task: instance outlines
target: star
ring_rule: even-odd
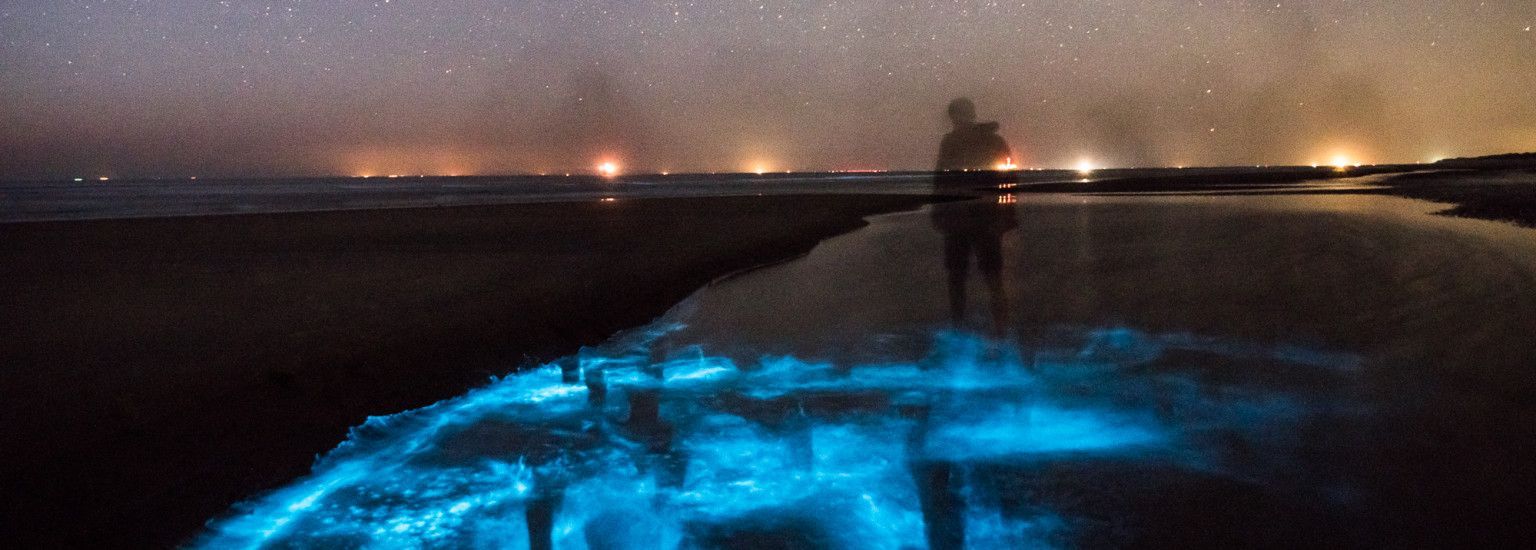
[[[1274,164],[1309,160],[1309,143],[1348,138],[1390,160],[1419,160],[1426,140],[1441,132],[1490,149],[1529,149],[1525,129],[1473,123],[1501,117],[1498,97],[1520,96],[1522,81],[1497,75],[1536,73],[1527,0],[1479,0],[1479,10],[1445,11],[1433,0],[1401,0],[1404,9],[1367,13],[1332,9],[1333,0],[1270,0],[1266,2],[1060,2],[817,0],[726,2],[659,0],[506,3],[498,0],[314,2],[310,0],[120,2],[53,0],[46,2],[0,2],[0,36],[7,101],[0,103],[0,143],[39,143],[0,160],[0,179],[89,174],[105,151],[121,151],[125,175],[293,175],[418,173],[478,166],[483,173],[591,173],[596,157],[622,159],[624,173],[739,171],[771,150],[774,162],[802,169],[923,169],[945,122],[930,115],[955,96],[970,95],[1016,147],[1029,149],[1041,164],[1071,165],[1080,153],[1073,144],[1089,138],[1104,165],[1127,160],[1172,164]],[[1354,66],[1350,59],[1411,59],[1432,52],[1436,74],[1423,78],[1401,65]],[[1505,23],[1522,34],[1476,49],[1448,37],[1481,35]],[[1324,91],[1341,81],[1357,85],[1372,104],[1332,101]],[[1210,130],[1247,139],[1210,150]],[[1429,90],[1399,82],[1464,82],[1464,87]],[[1472,115],[1448,119],[1438,102],[1455,102]],[[172,145],[197,141],[205,158],[193,158]],[[145,136],[146,147],[122,148],[124,135]],[[96,129],[56,121],[114,120]],[[1318,135],[1328,128],[1351,128],[1358,136]],[[302,148],[288,142],[295,135],[309,136]],[[1192,135],[1184,120],[1200,120]]]

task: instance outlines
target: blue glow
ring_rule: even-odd
[[[1031,350],[961,332],[934,332],[930,355],[920,361],[849,365],[774,355],[745,366],[695,345],[662,355],[658,342],[679,327],[662,325],[616,338],[614,342],[416,411],[370,419],[296,484],[243,504],[211,526],[198,545],[209,548],[314,547],[527,547],[534,509],[553,510],[548,538],[557,548],[704,546],[744,530],[776,536],[790,531],[832,548],[909,548],[926,546],[923,487],[915,480],[922,464],[952,464],[958,525],[970,547],[1049,547],[1069,541],[1074,519],[1041,504],[1028,513],[1006,512],[969,472],[982,464],[1027,468],[1036,463],[1087,459],[1149,460],[1249,479],[1288,475],[1285,461],[1236,460],[1207,433],[1275,446],[1316,408],[1308,399],[1260,385],[1213,386],[1177,369],[1145,369],[1174,349],[1233,357],[1261,357],[1297,368],[1347,374],[1359,361],[1348,355],[1222,342],[1186,335],[1154,336],[1123,328],[1081,331],[1073,348]],[[563,384],[561,365],[576,365],[584,381]],[[588,387],[603,388],[606,399],[593,400]]]

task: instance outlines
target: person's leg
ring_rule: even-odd
[[[936,550],[959,549],[965,546],[964,503],[955,487],[956,465],[945,460],[932,461],[922,461],[912,464],[912,474],[917,487],[921,511],[924,522],[926,540],[930,549]]]
[[[584,373],[585,383],[588,390],[588,401],[590,406],[600,413],[606,403],[607,387],[605,379],[605,372],[601,366],[586,369]]]
[[[563,499],[563,488],[545,490],[541,488],[542,494],[529,501],[526,505],[525,514],[529,537],[529,550],[549,550],[553,548],[552,536],[555,515]]]
[[[1003,262],[1001,246],[1001,234],[987,236],[977,240],[976,251],[979,269],[982,273],[990,295],[993,336],[1000,339],[1006,335],[1009,319],[1009,299],[1003,277]]]
[[[948,278],[948,289],[952,322],[957,326],[963,325],[966,307],[966,282],[968,275],[971,250],[971,241],[965,234],[945,234],[944,241],[944,265],[946,269]]]

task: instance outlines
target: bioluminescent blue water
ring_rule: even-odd
[[[918,361],[857,364],[774,355],[747,362],[710,354],[708,346],[658,345],[677,325],[659,325],[531,371],[500,379],[461,397],[414,411],[371,419],[316,465],[311,476],[245,504],[209,526],[201,547],[516,548],[700,548],[723,547],[916,548],[957,544],[973,548],[1066,547],[1084,520],[1043,490],[1020,490],[1007,484],[1061,464],[1143,463],[1238,480],[1265,480],[1299,475],[1284,449],[1310,417],[1343,413],[1320,397],[1285,391],[1285,384],[1235,378],[1220,370],[1223,362],[1255,360],[1348,384],[1358,361],[1351,355],[1219,341],[1190,335],[1151,335],[1124,328],[1082,331],[1073,348],[1035,349],[960,332],[934,331],[927,356]],[[1182,368],[1182,355],[1206,358],[1200,368]],[[1319,481],[1317,491],[1338,491]]]

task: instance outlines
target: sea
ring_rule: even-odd
[[[319,211],[390,208],[405,208],[689,197],[816,194],[930,194],[933,174],[926,172],[877,172],[873,173],[801,173],[637,175],[606,178],[587,175],[559,176],[437,176],[197,179],[189,178],[94,179],[53,181],[0,182],[0,223]],[[1109,169],[1088,173],[1069,170],[1026,170],[1018,172],[1017,186],[1097,181],[1113,178],[1183,175],[1239,174],[1288,168],[1246,168],[1138,169]]]

